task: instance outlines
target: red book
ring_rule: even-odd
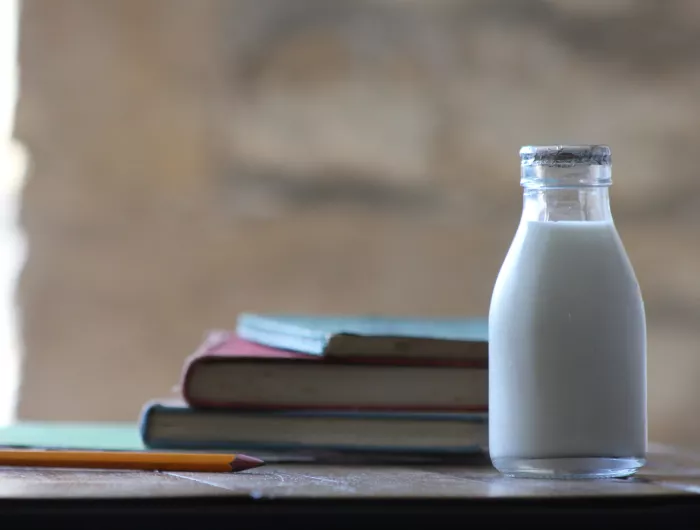
[[[241,339],[234,332],[219,331],[210,333],[195,353],[186,360],[182,375],[181,392],[186,403],[193,408],[306,409],[416,411],[487,411],[488,377],[486,360],[430,360],[423,358],[351,357],[333,358],[282,350]]]

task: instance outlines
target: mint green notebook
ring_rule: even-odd
[[[311,315],[243,313],[238,316],[236,333],[242,339],[272,347],[315,355],[342,356],[359,356],[382,355],[405,357],[440,356],[459,359],[485,358],[487,353],[488,335],[487,317],[416,317],[365,315]]]
[[[12,425],[0,428],[0,447],[69,449],[84,450],[144,450],[137,423],[40,422],[19,422]]]

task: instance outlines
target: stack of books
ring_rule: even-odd
[[[210,331],[201,345],[185,361],[176,398],[147,402],[141,413],[141,432],[144,444],[153,449],[307,452],[321,451],[461,454],[482,452],[487,448],[488,364],[487,320],[483,318],[419,318],[364,316],[307,316],[241,313],[234,330]]]

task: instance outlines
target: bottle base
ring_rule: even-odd
[[[640,457],[589,457],[567,458],[534,458],[499,457],[491,459],[494,467],[505,476],[517,478],[563,479],[586,479],[619,478],[632,475],[645,465],[647,459]]]

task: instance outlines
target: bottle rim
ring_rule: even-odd
[[[612,163],[611,150],[607,145],[595,144],[588,145],[528,145],[521,147],[519,154],[522,166],[568,167],[580,165],[589,166],[593,165],[604,166],[610,166]]]

